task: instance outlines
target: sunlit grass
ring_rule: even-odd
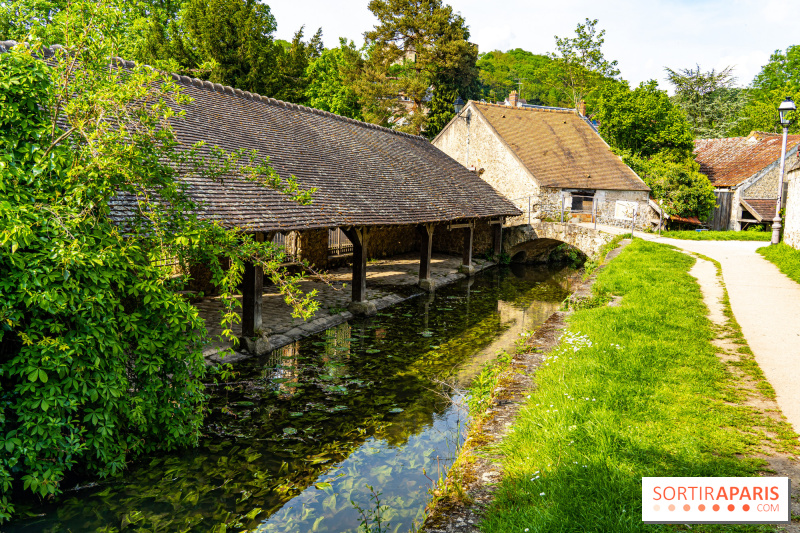
[[[796,282],[800,283],[800,250],[797,250],[783,243],[777,245],[760,248],[756,251],[776,265],[783,273]]]
[[[662,233],[662,237],[685,240],[723,240],[752,241],[762,241],[769,242],[771,238],[771,232],[737,231],[666,231]]]
[[[734,429],[749,423],[740,408],[724,403],[726,373],[711,342],[713,334],[697,281],[687,273],[695,259],[662,245],[637,239],[599,274],[594,290],[623,296],[621,305],[576,311],[560,346],[550,354],[536,377],[536,388],[510,434],[500,446],[505,475],[481,529],[491,533],[578,531],[616,532],[674,530],[681,527],[642,524],[641,517],[641,477],[646,476],[748,476],[757,474],[758,461],[744,458],[754,440]],[[767,531],[766,526],[693,526],[693,531]]]

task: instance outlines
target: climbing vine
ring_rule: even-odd
[[[46,49],[37,44],[36,34],[0,57],[0,451],[0,523],[14,513],[13,498],[22,489],[46,498],[61,491],[68,475],[108,476],[121,472],[130,459],[144,453],[194,445],[198,439],[206,395],[201,381],[206,371],[201,350],[208,336],[196,309],[178,294],[187,279],[162,263],[169,258],[183,267],[199,262],[208,266],[226,304],[225,336],[232,339],[231,324],[238,319],[233,296],[247,260],[261,265],[299,316],[308,316],[317,305],[297,288],[299,277],[281,272],[282,251],[270,243],[258,243],[241,232],[201,219],[176,170],[216,179],[234,174],[279,190],[299,203],[309,203],[311,191],[301,191],[293,180],[282,181],[259,154],[180,146],[169,124],[182,116],[174,110],[189,100],[166,75],[145,67],[123,68],[109,59],[115,56],[114,40],[106,29],[120,25],[120,11],[105,2],[72,2],[56,21],[65,40],[63,48]]]

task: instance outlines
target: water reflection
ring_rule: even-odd
[[[189,452],[153,458],[132,467],[125,478],[68,493],[50,505],[30,510],[40,516],[8,525],[3,531],[116,531],[125,528],[165,531],[357,531],[360,515],[352,502],[367,509],[371,503],[367,484],[382,492],[381,503],[390,507],[383,517],[391,522],[390,531],[407,531],[419,518],[429,498],[430,481],[447,468],[463,434],[466,418],[463,408],[463,390],[484,362],[494,357],[498,350],[512,347],[521,332],[542,322],[568,294],[564,275],[523,266],[524,270],[497,270],[408,301],[369,319],[353,321],[272,352],[269,357],[242,361],[228,382],[214,387],[201,446]]]

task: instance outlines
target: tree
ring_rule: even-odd
[[[305,74],[308,82],[305,92],[305,98],[308,106],[351,118],[361,120],[361,112],[357,94],[352,86],[353,79],[357,76],[363,65],[363,59],[352,41],[348,42],[342,38],[339,47],[322,51],[319,57],[309,64]]]
[[[628,151],[646,158],[650,157],[658,153],[669,153],[675,161],[690,158],[694,148],[692,130],[682,110],[672,102],[665,91],[659,90],[656,82],[652,80],[631,91],[626,83],[607,85],[600,94],[599,108],[596,117],[600,124],[599,130],[604,139],[614,148]]]
[[[600,124],[599,130],[604,139],[645,182],[652,190],[652,195],[662,203],[667,213],[686,217],[694,215],[704,220],[714,207],[716,201],[711,184],[707,177],[699,172],[699,166],[693,159],[693,140],[692,131],[684,113],[669,97],[665,91],[659,90],[656,81],[652,80],[631,91],[626,84],[614,84],[606,86],[601,93],[599,107],[596,117]]]
[[[746,136],[752,131],[781,132],[781,127],[778,121],[777,108],[786,97],[791,97],[796,101],[800,101],[800,46],[794,45],[788,47],[785,52],[778,50],[772,54],[769,61],[755,78],[747,90],[748,100],[741,113],[742,118],[730,131],[730,135]],[[800,114],[796,113],[789,114],[792,121],[789,132],[795,134],[800,132]]]
[[[494,51],[482,54],[477,61],[482,97],[492,101],[503,101],[512,90],[517,90],[521,98],[532,104],[555,106],[571,105],[571,100],[565,99],[560,91],[553,90],[553,86],[545,81],[553,77],[542,73],[554,67],[553,60],[546,56],[532,53],[518,48],[506,52]]]
[[[477,47],[467,41],[469,32],[463,18],[440,0],[370,0],[369,7],[380,23],[365,34],[368,56],[361,78],[355,86],[360,99],[365,119],[379,123],[388,123],[403,131],[419,134],[427,129],[429,102],[438,85],[446,85],[451,89],[469,88],[477,77]]]
[[[732,87],[737,79],[732,75],[733,67],[728,67],[718,72],[714,69],[708,72],[702,72],[698,64],[696,69],[681,69],[677,71],[666,67],[667,79],[675,88],[675,95],[672,100],[683,109],[687,116],[696,138],[716,138],[725,136],[741,119],[741,113],[746,101],[746,92]]]
[[[547,75],[553,84],[560,87],[571,100],[573,107],[577,108],[580,101],[585,99],[607,81],[615,79],[620,73],[617,67],[617,60],[609,61],[605,59],[601,48],[604,43],[605,30],[597,31],[596,27],[598,19],[591,20],[587,18],[584,24],[578,24],[576,28],[576,37],[572,38],[555,36],[557,52],[549,55],[558,68],[542,71],[542,75]]]
[[[198,440],[206,392],[202,380],[208,371],[201,350],[209,339],[196,309],[176,292],[184,287],[185,278],[174,278],[171,268],[159,266],[159,259],[172,258],[185,268],[200,261],[209,267],[226,303],[225,334],[231,339],[230,325],[237,317],[233,295],[247,261],[261,265],[299,314],[307,317],[316,305],[298,291],[297,278],[279,270],[283,252],[270,243],[260,243],[238,231],[198,218],[198,207],[189,197],[177,169],[212,179],[234,175],[278,189],[297,202],[309,203],[311,191],[299,191],[293,180],[283,181],[267,165],[263,154],[227,153],[201,145],[180,149],[169,125],[187,99],[169,77],[147,67],[121,68],[108,62],[119,53],[114,40],[103,33],[123,23],[123,13],[115,3],[76,1],[53,19],[64,45],[46,63],[33,36],[0,57],[0,291],[0,522],[13,514],[12,495],[24,489],[43,497],[58,493],[70,470],[104,476],[119,473],[129,460],[145,453],[194,445]],[[132,207],[123,218],[111,207],[124,201]]]
[[[306,104],[306,90],[308,85],[307,70],[310,64],[320,56],[324,48],[322,42],[322,32],[320,28],[309,42],[302,41],[303,33],[302,27],[295,34],[291,43],[285,43],[281,41],[277,42],[276,81],[275,91],[272,96],[280,100],[301,104]]]

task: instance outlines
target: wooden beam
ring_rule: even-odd
[[[464,238],[462,260],[462,265],[466,267],[470,267],[472,262],[473,236],[473,230],[472,226],[468,226],[470,227],[464,228]]]
[[[496,224],[492,226],[493,253],[495,257],[499,257],[502,252],[502,224]]]
[[[255,337],[262,327],[262,300],[263,278],[263,270],[261,266],[246,262],[243,275],[243,286],[242,333],[244,337]],[[258,242],[264,242],[264,233],[256,233],[252,237]]]
[[[343,231],[353,245],[353,262],[352,285],[352,302],[360,303],[366,301],[366,266],[368,247],[368,240],[369,228],[365,227],[352,227],[354,228],[343,229]]]
[[[431,271],[432,239],[434,228],[434,224],[425,224],[417,227],[421,238],[420,257],[419,278],[420,282],[427,280],[428,282],[430,279]]]

